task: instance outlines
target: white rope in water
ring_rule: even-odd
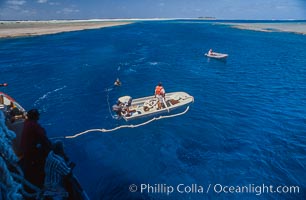
[[[189,109],[189,106],[188,106],[185,111],[176,114],[164,116],[160,116],[156,118],[154,116],[154,118],[142,123],[134,125],[124,125],[120,126],[110,129],[90,129],[80,133],[70,136],[65,136],[66,139],[72,139],[88,133],[91,132],[110,132],[115,131],[122,128],[136,128],[150,123],[154,121],[160,120],[161,119],[170,118],[182,115],[186,113]]]

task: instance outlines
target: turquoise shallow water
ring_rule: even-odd
[[[9,87],[1,89],[13,97],[27,109],[35,107],[40,109],[42,113],[40,122],[47,130],[49,137],[71,135],[93,128],[112,128],[126,123],[112,118],[109,108],[119,96],[129,95],[135,98],[152,94],[157,83],[162,81],[167,92],[184,91],[194,96],[195,100],[187,114],[174,118],[160,120],[135,129],[123,129],[109,133],[94,132],[74,139],[65,139],[66,149],[71,159],[77,163],[75,173],[92,199],[255,199],[305,199],[306,179],[306,127],[306,36],[289,33],[268,33],[234,29],[226,26],[194,21],[172,21],[170,22],[141,22],[123,26],[34,37],[0,40],[0,81],[9,83]],[[260,185],[287,186],[300,186],[300,194],[271,193],[255,195],[259,193],[218,193],[212,189],[218,184],[225,186],[256,186]],[[130,184],[136,184],[139,190],[140,184],[162,184],[175,187],[180,184],[203,186],[204,192],[181,193],[176,191],[168,195],[161,192],[129,192]],[[206,58],[203,55],[210,47],[219,52],[228,53],[229,57],[226,62]],[[124,85],[117,88],[111,86],[118,76]],[[211,187],[207,195],[207,188],[211,183]]]

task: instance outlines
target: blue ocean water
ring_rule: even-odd
[[[290,33],[275,32],[269,33],[234,29],[228,26],[196,21],[169,21],[167,22],[140,22],[129,25],[100,29],[31,37],[0,40],[0,81],[9,83],[9,87],[1,88],[27,109],[38,108],[41,112],[41,123],[46,129],[50,138],[71,135],[93,128],[112,128],[128,123],[113,119],[109,108],[120,96],[129,95],[135,98],[152,95],[157,82],[162,81],[167,92],[184,91],[194,96],[195,100],[186,114],[178,117],[160,120],[138,128],[124,129],[108,133],[94,132],[72,139],[65,139],[66,151],[77,165],[74,171],[81,183],[92,199],[270,199],[305,199],[306,195],[306,76],[306,36]],[[257,190],[252,192],[218,193],[219,186],[263,186],[299,186],[299,193],[268,193],[260,194]],[[174,192],[170,194],[144,190],[140,192],[140,184],[149,184],[156,189],[158,185],[175,187],[180,184],[203,186],[204,192]],[[218,52],[229,53],[228,59],[224,62],[207,58],[202,55],[211,48]],[[118,76],[122,82],[122,86],[116,88],[112,85]],[[136,184],[138,191],[134,193],[129,191],[130,184]]]

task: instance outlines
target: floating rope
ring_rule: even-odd
[[[119,129],[126,128],[136,128],[150,123],[154,121],[160,120],[161,119],[170,118],[182,115],[186,113],[189,109],[189,105],[183,112],[171,115],[170,115],[155,117],[145,122],[139,124],[133,125],[124,125],[120,126],[110,129],[90,129],[71,136],[65,136],[64,138],[68,139],[72,139],[88,133],[91,132],[110,132],[115,131]]]

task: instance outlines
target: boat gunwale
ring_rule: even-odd
[[[15,99],[3,92],[0,92],[0,96],[4,96],[2,97],[5,98],[9,101],[7,102],[13,102],[17,108],[21,111],[25,113],[26,111]],[[5,102],[4,100],[3,105],[8,106],[11,104],[5,103]]]

